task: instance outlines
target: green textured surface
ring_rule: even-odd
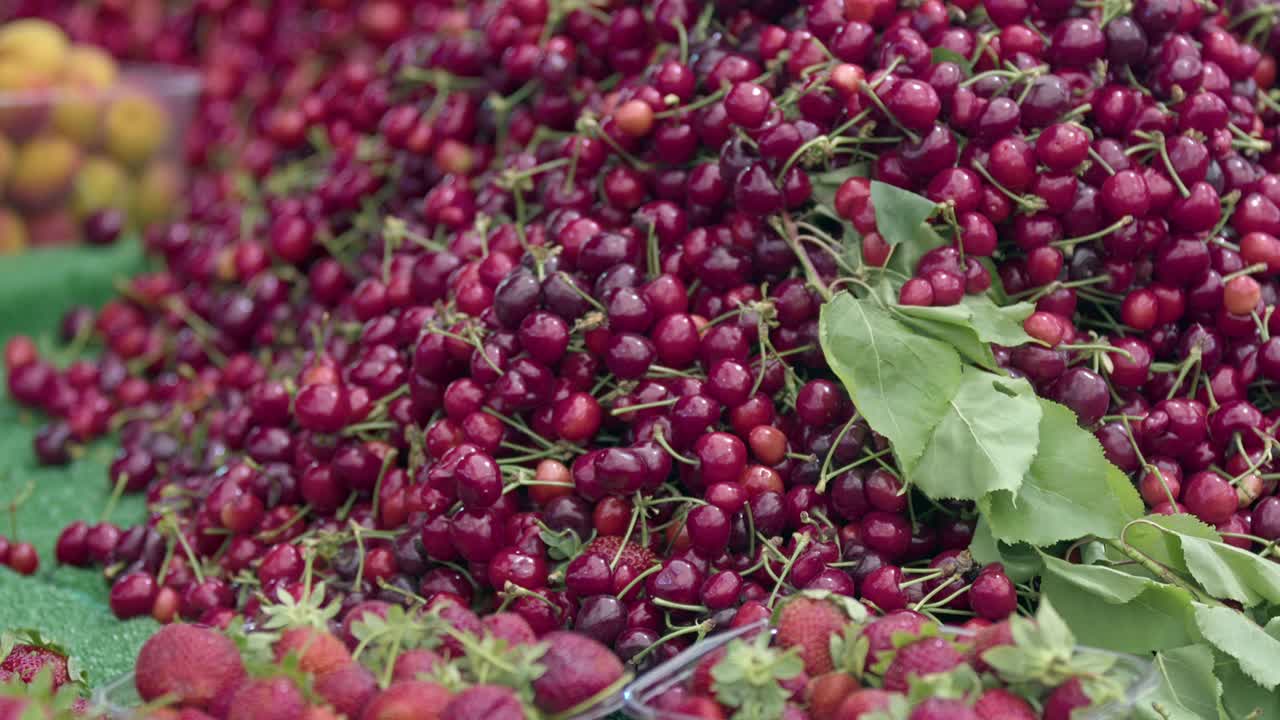
[[[90,447],[78,460],[63,468],[38,467],[30,445],[42,419],[35,413],[18,408],[5,397],[0,397],[0,508],[32,481],[35,493],[18,513],[19,538],[36,544],[42,564],[35,577],[22,577],[0,566],[0,629],[36,628],[78,657],[93,684],[106,682],[129,669],[138,647],[157,626],[149,618],[121,623],[112,616],[107,605],[108,587],[99,570],[55,566],[53,548],[60,529],[73,520],[97,521],[110,496],[106,471],[113,445],[107,440]],[[76,304],[99,304],[113,295],[113,282],[143,268],[142,254],[136,241],[105,249],[73,248],[39,251],[14,258],[0,258],[0,346],[13,334],[34,334],[45,348],[52,342],[63,313]],[[124,498],[110,518],[120,525],[139,521],[145,513],[142,497]],[[8,513],[0,517],[0,533],[10,535]]]

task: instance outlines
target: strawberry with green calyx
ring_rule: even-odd
[[[918,676],[910,677],[910,688],[907,694],[908,699],[914,705],[928,698],[943,698],[962,701],[970,705],[974,704],[984,691],[984,682],[977,672],[968,664],[962,662],[950,670]]]
[[[866,608],[853,599],[827,591],[815,591],[809,590],[790,596],[774,610],[773,623],[777,629],[776,637],[778,645],[785,648],[797,648],[806,672],[811,676],[823,675],[833,669],[831,641],[851,622],[859,623],[866,619]]]
[[[920,636],[925,627],[935,625],[928,617],[911,610],[898,610],[877,618],[866,624],[862,631],[869,643],[867,663],[872,665],[879,661],[881,654],[894,649],[894,638],[903,635],[912,638]]]
[[[911,711],[910,703],[904,695],[877,689],[868,688],[856,692],[850,695],[837,711],[836,720],[907,720]]]
[[[148,702],[169,695],[177,702],[199,708],[207,707],[214,699],[239,683],[246,673],[237,644],[216,630],[183,624],[171,624],[163,627],[142,645],[135,666],[135,684],[141,698]]]
[[[0,635],[0,677],[0,682],[16,675],[23,683],[30,683],[41,670],[50,669],[54,691],[68,683],[85,685],[85,677],[76,660],[69,657],[67,651],[54,642],[42,636],[38,630],[22,629]]]
[[[429,621],[434,615],[430,612],[423,614],[394,605],[387,609],[385,618],[374,613],[367,613],[353,624],[352,630],[358,642],[352,655],[374,672],[382,689],[390,686],[396,660],[402,651],[419,648],[434,649],[440,645],[440,625]]]
[[[1104,704],[1124,697],[1125,684],[1107,674],[1115,666],[1115,657],[1099,653],[1075,653],[1075,637],[1048,600],[1042,600],[1034,621],[1016,615],[1007,620],[1014,644],[988,648],[982,655],[984,662],[1001,678],[1021,694],[1035,697],[1074,682],[1093,704]]]
[[[964,664],[964,655],[950,640],[936,636],[922,637],[899,648],[893,656],[878,663],[876,668],[885,667],[882,674],[883,686],[886,690],[905,692],[913,685],[940,673],[948,673]]]
[[[981,720],[1036,720],[1038,716],[1028,701],[1016,694],[1002,688],[990,688],[985,691],[974,704],[974,710]]]
[[[0,682],[0,720],[27,720],[34,717],[43,720],[70,720],[83,717],[87,704],[80,694],[83,688],[81,684],[65,682],[55,686],[53,667],[40,668],[29,680],[24,680],[15,673]]]
[[[512,645],[502,638],[487,634],[478,637],[445,626],[444,632],[454,637],[464,646],[464,654],[452,662],[470,684],[502,685],[517,690],[522,701],[531,704],[534,698],[533,682],[544,674],[546,667],[538,662],[546,653],[549,646],[545,643]]]
[[[964,701],[947,698],[934,697],[924,699],[914,706],[908,720],[980,720],[970,705]]]
[[[409,718],[416,720],[438,720],[449,717],[443,713],[456,693],[437,683],[422,681],[402,681],[395,683],[378,693],[365,707],[358,719],[353,716],[350,720],[402,720]]]
[[[733,720],[767,720],[781,716],[791,693],[782,686],[782,682],[799,676],[804,670],[804,663],[797,648],[782,650],[771,647],[768,635],[761,634],[748,641],[736,639],[727,645],[725,657],[712,669],[716,698],[722,705],[734,709]]]

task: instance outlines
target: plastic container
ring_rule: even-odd
[[[90,700],[91,709],[109,720],[134,720],[134,709],[143,704],[137,693],[134,681],[134,674],[130,672],[117,678],[111,682],[95,689]],[[574,716],[567,720],[602,720],[623,710],[623,693],[619,692],[599,702],[589,710]]]
[[[97,54],[97,78],[115,78],[108,87],[94,88],[68,83],[32,90],[0,92],[0,256],[33,247],[72,244],[86,240],[104,242],[103,228],[118,226],[124,231],[137,230],[176,215],[185,192],[183,142],[201,87],[201,76],[193,70],[159,65],[116,65],[105,55]]]
[[[661,665],[655,667],[625,689],[623,693],[624,711],[631,717],[640,720],[698,720],[692,717],[655,708],[651,703],[669,689],[687,682],[702,659],[714,651],[737,639],[768,627],[766,620],[712,636],[692,646]],[[1132,677],[1125,699],[1072,715],[1077,720],[1106,720],[1128,718],[1139,701],[1157,687],[1161,683],[1158,671],[1153,662],[1134,656],[1080,646],[1079,651],[1116,657],[1118,671]],[[959,637],[970,637],[972,632],[943,627],[944,634]]]

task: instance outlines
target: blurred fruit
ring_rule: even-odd
[[[79,238],[78,226],[70,212],[62,209],[53,209],[40,214],[31,215],[27,217],[27,228],[30,245],[34,247],[66,245],[76,243]]]
[[[2,135],[0,135],[0,197],[4,193],[7,181],[13,168],[15,159],[13,145]]]
[[[0,255],[17,253],[23,251],[28,246],[28,238],[25,226],[20,216],[12,210],[0,207]]]
[[[131,209],[131,218],[134,225],[142,227],[174,216],[179,204],[179,196],[182,186],[182,171],[176,164],[163,160],[157,160],[149,165],[141,174],[134,187]]]
[[[32,82],[41,84],[53,82],[58,76],[67,57],[69,45],[66,35],[56,26],[46,21],[35,19],[23,19],[0,26],[0,64],[19,69],[22,75],[32,78]]]
[[[133,166],[140,166],[152,157],[168,140],[170,132],[170,121],[165,109],[154,99],[138,91],[125,91],[109,103],[103,122],[104,145],[111,154],[124,163]]]
[[[104,92],[116,83],[119,71],[112,57],[96,47],[77,45],[69,52],[61,78],[56,100],[51,111],[51,122],[58,132],[84,145],[96,143],[101,131],[101,118],[105,101]]]
[[[30,207],[43,207],[58,199],[69,187],[79,165],[80,151],[70,139],[49,135],[33,138],[18,149],[8,187],[9,194],[20,203]]]
[[[74,180],[71,202],[72,209],[77,217],[82,219],[96,211],[111,207],[121,208],[127,206],[131,195],[130,180],[123,168],[115,161],[103,156],[92,156],[84,162]]]

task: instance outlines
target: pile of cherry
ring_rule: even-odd
[[[887,444],[861,421],[824,360],[816,329],[821,297],[811,281],[836,284],[854,257],[796,246],[790,215],[826,214],[856,228],[864,264],[884,265],[891,249],[880,236],[863,162],[872,177],[936,201],[957,242],[924,255],[898,298],[905,305],[949,305],[998,285],[1007,296],[1037,303],[1025,329],[1041,343],[996,352],[1000,363],[1076,413],[1156,512],[1190,511],[1235,544],[1272,555],[1280,529],[1271,384],[1280,378],[1276,274],[1280,272],[1280,177],[1272,147],[1280,106],[1269,94],[1276,63],[1242,38],[1269,31],[1249,2],[1211,14],[1193,0],[1140,0],[1129,15],[1072,2],[831,0],[704,4],[683,0],[572,9],[541,0],[426,5],[416,23],[433,31],[398,41],[377,58],[368,42],[324,48],[331,73],[283,72],[309,65],[262,50],[251,76],[279,84],[261,92],[233,170],[208,172],[188,219],[147,234],[165,269],[132,279],[113,303],[67,316],[63,336],[99,340],[103,354],[57,370],[23,338],[4,349],[10,395],[51,415],[34,448],[44,463],[68,463],[75,446],[115,431],[122,446],[106,480],[119,492],[147,494],[151,518],[138,527],[75,523],[61,534],[58,562],[104,567],[115,613],[227,625],[237,614],[253,619],[280,589],[299,597],[308,560],[348,609],[371,599],[404,605],[448,596],[482,611],[511,610],[541,634],[568,627],[606,644],[639,668],[672,655],[749,607],[762,618],[779,597],[808,588],[855,596],[882,612],[911,608],[951,621],[1004,619],[1018,607],[1018,588],[996,567],[980,573],[966,555],[977,515],[971,504],[931,501],[900,483]],[[213,157],[223,136],[201,137]]]

